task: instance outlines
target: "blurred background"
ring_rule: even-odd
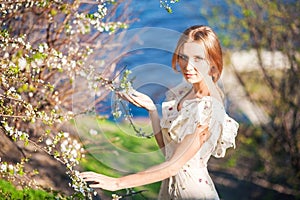
[[[181,32],[191,25],[202,24],[211,26],[220,37],[224,53],[224,71],[219,83],[226,96],[226,109],[240,124],[239,134],[237,138],[237,149],[229,151],[225,159],[211,159],[209,167],[222,199],[299,199],[300,154],[299,149],[300,142],[299,127],[300,123],[299,108],[300,102],[298,86],[300,77],[299,64],[299,2],[295,1],[284,2],[280,1],[182,1],[171,5],[173,13],[162,12],[157,1],[132,1],[132,14],[139,19],[131,24],[130,29],[149,27],[165,28]],[[120,60],[119,64],[128,66],[132,70],[133,84],[134,88],[151,96],[159,106],[164,99],[164,94],[166,90],[181,82],[180,78],[171,72],[167,75],[161,69],[170,66],[172,50],[168,51],[157,48],[144,48]],[[146,111],[129,105],[132,114],[136,120],[148,116]],[[166,42],[176,43],[178,37],[171,37]]]
[[[225,157],[221,159],[211,158],[208,167],[221,199],[229,200],[276,199],[300,200],[300,53],[300,1],[294,0],[285,1],[279,0],[262,1],[230,0],[203,0],[161,1],[156,0],[104,1],[42,1],[33,0],[16,2],[2,1],[0,8],[1,29],[0,36],[0,62],[1,66],[0,93],[0,146],[0,197],[6,199],[23,199],[25,194],[38,199],[37,194],[23,190],[19,193],[2,180],[8,180],[20,189],[36,186],[56,196],[49,199],[72,194],[75,187],[69,187],[70,174],[66,175],[66,171],[75,169],[81,171],[90,170],[116,177],[139,171],[163,161],[163,157],[153,138],[148,115],[146,111],[119,100],[115,95],[116,88],[127,89],[131,87],[152,97],[161,115],[161,104],[166,98],[165,92],[171,89],[183,81],[180,75],[171,69],[172,52],[182,31],[192,25],[201,24],[210,26],[219,36],[223,52],[224,69],[219,84],[226,97],[225,106],[228,114],[238,121],[240,126],[236,142],[236,149],[229,149]],[[146,186],[114,192],[126,199],[157,199],[160,183],[155,183]],[[113,193],[97,189],[98,194],[94,199],[111,199]],[[84,151],[79,146],[78,140],[83,145]],[[70,147],[67,152],[65,145]]]

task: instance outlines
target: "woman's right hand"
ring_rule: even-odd
[[[153,111],[156,110],[156,107],[154,103],[150,97],[144,94],[133,89],[128,89],[130,90],[126,91],[117,92],[118,96],[119,96],[123,99],[126,100],[131,103],[138,107],[144,108],[145,109],[149,111]]]
[[[111,191],[115,191],[124,188],[118,188],[118,179],[101,174],[87,171],[88,172],[83,172],[79,175],[81,179],[86,182],[89,182],[89,187],[94,188],[100,188]]]

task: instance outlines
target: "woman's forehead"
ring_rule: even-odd
[[[198,55],[204,57],[205,55],[205,50],[204,45],[196,42],[188,42],[184,43],[181,47],[179,51],[179,53],[187,55]]]

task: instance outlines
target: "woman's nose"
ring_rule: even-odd
[[[188,71],[192,70],[194,68],[194,64],[189,60],[187,60],[187,65],[186,63],[185,69]]]

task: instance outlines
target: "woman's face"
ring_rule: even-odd
[[[184,43],[179,52],[179,58],[178,62],[182,73],[187,82],[192,83],[196,83],[202,81],[204,76],[206,76],[209,74],[209,70],[210,68],[208,62],[205,58],[205,54],[204,47],[201,45],[197,43],[193,42],[186,42],[188,43]]]

